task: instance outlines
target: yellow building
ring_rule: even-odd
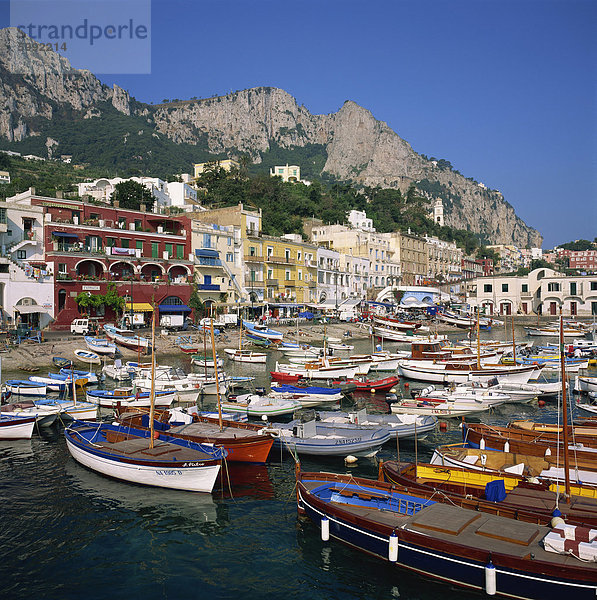
[[[289,234],[279,238],[267,236],[262,236],[262,248],[264,256],[264,263],[266,290],[266,301],[271,304],[280,303],[296,303],[301,304],[317,302],[317,249],[315,245],[303,242],[300,235]]]
[[[286,164],[285,166],[276,166],[272,169],[270,169],[270,176],[274,177],[275,176],[281,177],[284,182],[298,183],[301,180],[300,167],[296,165],[290,165]]]
[[[196,178],[200,176],[209,166],[216,165],[226,171],[230,172],[234,168],[238,169],[240,165],[236,160],[232,159],[225,159],[221,160],[217,160],[208,162],[194,164],[194,177]]]

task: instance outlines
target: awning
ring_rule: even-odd
[[[31,306],[15,306],[13,309],[21,314],[44,313],[48,313],[48,310],[38,305]]]
[[[379,302],[373,301],[366,301],[368,305],[369,304],[375,306],[381,306],[392,309],[396,307],[396,305],[392,303]]]
[[[131,302],[125,302],[125,310],[129,311],[138,312],[152,312],[153,308],[151,304],[142,302],[138,303],[134,302],[133,301],[131,309]]]
[[[354,299],[348,299],[343,302],[338,307],[344,310],[348,308],[353,308],[357,306],[361,301],[361,299],[356,299],[352,298]]]
[[[55,231],[51,233],[53,236],[65,238],[77,238],[78,240],[78,235],[73,233],[63,232],[59,231]]]
[[[186,305],[182,304],[178,305],[174,304],[161,304],[158,308],[161,313],[165,312],[170,313],[191,312],[191,309]]]
[[[219,252],[218,250],[208,249],[203,248],[201,249],[197,249],[196,248],[195,253],[197,257],[203,257],[218,258],[219,256]]]

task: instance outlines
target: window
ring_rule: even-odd
[[[268,269],[267,272],[267,278],[268,280],[272,280],[273,278],[273,269]]]
[[[302,271],[300,270],[298,270],[298,280],[301,281],[302,281]]]
[[[302,256],[302,254],[299,250],[297,253],[297,260],[300,261]]]
[[[591,281],[590,284],[590,290],[593,291],[597,291],[597,281]]]
[[[177,244],[176,249],[176,258],[179,259],[184,259],[185,253],[185,246],[181,244]]]
[[[112,237],[106,237],[106,247],[114,247],[116,244],[116,238]]]
[[[151,247],[152,249],[151,254],[152,258],[159,258],[159,242],[151,242]]]
[[[175,296],[169,296],[164,299],[161,303],[161,304],[168,305],[184,305],[184,302],[179,297]]]
[[[227,239],[227,245],[230,246],[232,245],[232,239],[233,238],[229,237]]]
[[[504,285],[503,283],[501,287],[502,291],[503,292],[508,292],[509,286],[509,284],[505,283]]]
[[[203,236],[203,247],[206,248],[211,248],[212,246],[211,238],[211,234],[204,233]]]
[[[24,250],[18,250],[17,253],[17,259],[22,260],[26,259],[26,251]]]
[[[257,256],[256,249],[256,247],[252,246],[250,246],[249,249],[249,255],[252,256]]]
[[[484,293],[491,293],[492,291],[492,284],[484,284]]]
[[[571,282],[570,285],[570,294],[572,295],[576,295],[577,293],[577,283],[575,282]]]
[[[288,270],[286,270],[285,273],[285,280],[287,281],[291,280],[291,272]]]
[[[591,302],[591,315],[595,316],[596,314],[597,316],[597,302]]]
[[[123,239],[125,238],[121,239],[121,247],[124,248],[129,248],[130,242],[130,240],[128,239]]]
[[[269,247],[268,245],[267,250],[267,258],[270,259],[273,255],[273,247]]]
[[[143,241],[141,240],[136,240],[136,248],[140,250],[143,250]]]
[[[229,262],[233,262],[234,258],[234,257],[233,253],[226,253],[226,261]]]
[[[522,283],[521,288],[522,293],[528,293],[528,284],[523,284]]]
[[[138,219],[137,218],[134,222],[136,231],[141,231],[142,229],[142,221]]]
[[[288,262],[290,261],[290,251],[289,249],[285,249],[285,261]]]
[[[171,243],[166,243],[165,246],[165,251],[167,252],[168,258],[174,257],[173,256],[173,244]]]
[[[559,292],[560,290],[560,284],[556,282],[550,282],[552,283],[548,283],[548,291],[551,292]]]
[[[58,272],[64,274],[68,273],[67,272],[67,264],[65,263],[59,263],[58,266]]]
[[[125,217],[119,217],[118,220],[118,228],[122,229],[126,229],[126,226],[127,222]]]

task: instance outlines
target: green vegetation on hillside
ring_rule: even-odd
[[[576,251],[593,250],[597,248],[597,236],[593,242],[583,239],[572,241],[567,243],[561,244],[557,247],[567,250]]]

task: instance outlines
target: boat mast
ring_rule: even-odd
[[[560,349],[562,392],[563,426],[564,463],[564,470],[565,492],[566,502],[570,503],[569,458],[568,422],[567,417],[567,385],[565,369],[564,337],[563,332],[563,318],[561,313],[560,315],[560,330],[559,335]]]
[[[516,347],[515,342],[514,321],[514,316],[512,313],[511,318],[512,347],[513,355],[513,360],[515,366],[516,364]]]
[[[223,426],[221,404],[220,394],[219,387],[219,377],[217,361],[217,355],[215,347],[215,340],[213,322],[213,318],[210,318],[211,344],[212,342],[212,353],[214,365],[215,380],[218,411],[218,419],[220,431],[223,431]],[[204,358],[207,360],[207,357]]]
[[[479,311],[479,306],[477,306],[477,318],[476,325],[477,347],[477,369],[479,370],[481,369],[480,360],[480,332]]]
[[[239,353],[242,349],[242,339],[243,329],[243,325],[242,318],[240,323],[239,338]],[[212,322],[213,324],[213,321]]]
[[[150,425],[150,448],[154,448],[154,415],[155,393],[155,304],[152,316],[152,332],[151,345],[152,349],[151,358],[151,377],[150,400],[149,425]]]

